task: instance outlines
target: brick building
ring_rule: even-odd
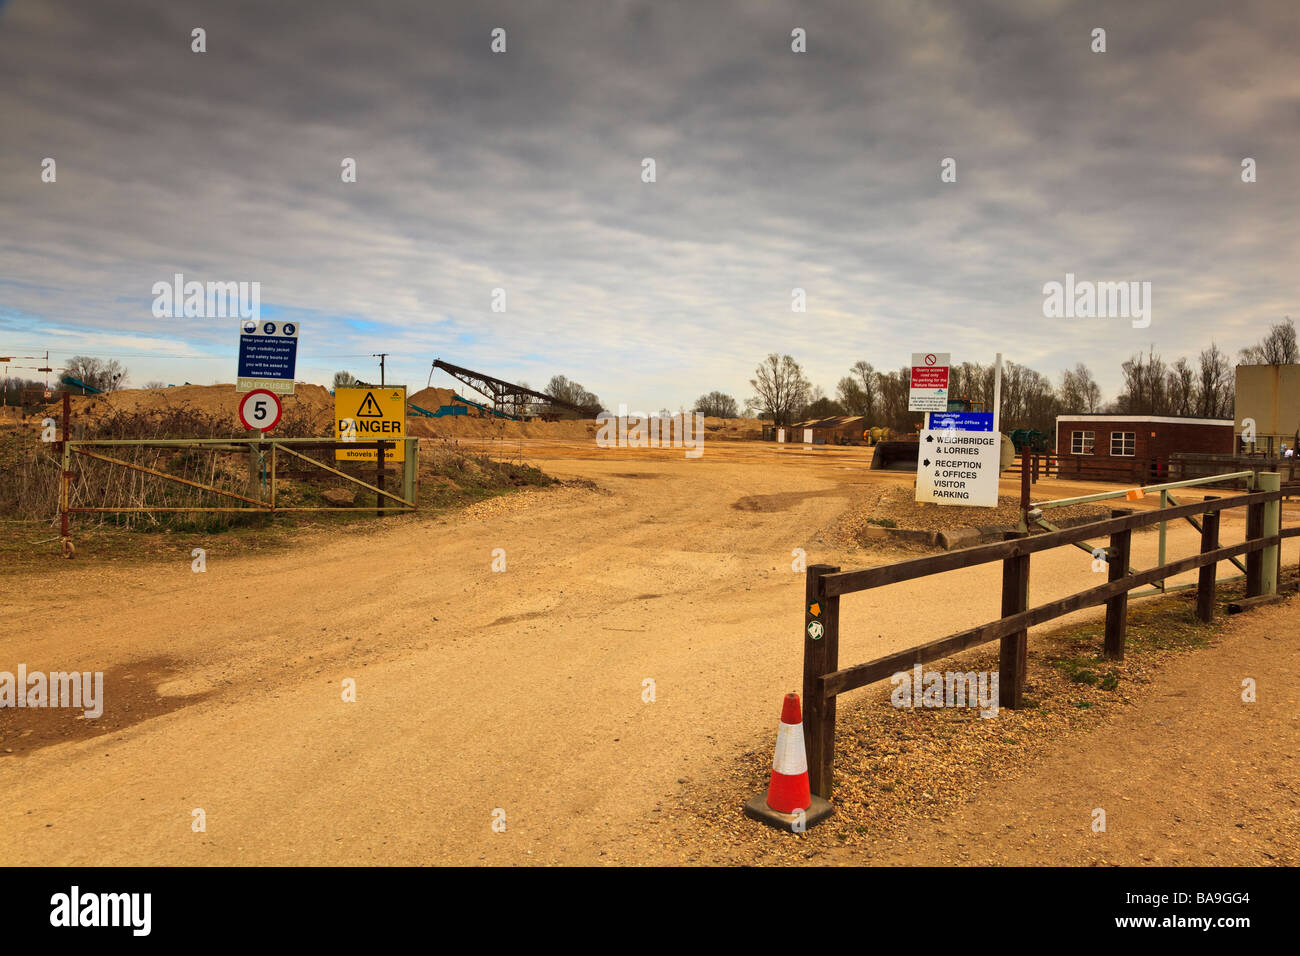
[[[1231,454],[1234,449],[1233,420],[1123,415],[1063,415],[1056,418],[1056,445],[1060,477],[1142,483],[1153,483],[1168,480],[1169,456],[1176,453]]]

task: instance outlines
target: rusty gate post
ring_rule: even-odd
[[[70,392],[65,388],[62,398],[62,406],[60,442],[61,459],[60,478],[60,517],[62,557],[71,558],[75,550],[71,540],[69,516],[70,502],[70,489],[72,480],[70,434]]]

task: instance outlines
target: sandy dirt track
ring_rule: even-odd
[[[94,737],[0,758],[0,860],[8,864],[654,863],[676,861],[676,847],[661,846],[648,823],[670,806],[674,794],[772,732],[782,695],[800,684],[803,575],[791,572],[791,549],[806,548],[808,560],[852,566],[888,556],[846,555],[822,538],[861,482],[911,481],[909,474],[867,474],[865,449],[801,451],[756,443],[714,444],[700,460],[685,460],[679,451],[615,451],[534,441],[526,453],[554,474],[594,479],[599,488],[530,493],[478,508],[465,518],[398,518],[379,534],[314,536],[285,555],[222,560],[220,538],[212,540],[206,574],[192,574],[188,552],[148,569],[73,561],[56,575],[0,577],[0,669],[55,670],[163,666],[160,695],[191,696],[170,712]],[[841,662],[863,660],[996,617],[1000,568],[993,565],[947,575],[941,602],[931,581],[897,585],[842,605]],[[1061,549],[1033,560],[1032,603],[1096,583],[1083,552]],[[1171,557],[1194,549],[1197,535],[1186,525],[1170,531]],[[1135,564],[1154,564],[1155,535],[1134,537]],[[1035,498],[1081,493],[1098,487],[1042,483]],[[508,571],[491,572],[492,549],[506,549]],[[1224,542],[1241,539],[1241,520],[1224,520]],[[356,679],[357,702],[343,703],[339,684]],[[190,831],[195,807],[206,811],[207,833]],[[506,811],[507,832],[491,832],[496,808]],[[656,702],[641,700],[645,679],[655,681]]]

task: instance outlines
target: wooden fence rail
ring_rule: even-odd
[[[1300,528],[1280,529],[1280,477],[1276,474],[1259,474],[1260,491],[1228,498],[1216,498],[1157,511],[1114,510],[1108,519],[1039,535],[1011,532],[1005,541],[849,572],[823,563],[806,568],[803,690],[805,739],[811,791],[828,800],[832,797],[836,696],[907,670],[995,640],[1000,640],[999,707],[1022,707],[1029,628],[1088,607],[1106,605],[1104,654],[1115,661],[1124,657],[1129,591],[1188,571],[1199,570],[1197,613],[1202,622],[1213,618],[1217,562],[1246,556],[1247,604],[1275,600],[1281,540],[1300,535]],[[840,668],[838,657],[840,599],[844,595],[998,561],[1003,565],[1000,615],[999,619],[863,663]],[[1031,608],[1027,605],[1031,555],[1106,535],[1107,583]],[[1134,530],[1194,514],[1202,516],[1199,553],[1143,571],[1130,571],[1131,538]],[[1219,519],[1224,510],[1246,508],[1246,540],[1236,545],[1219,546]]]

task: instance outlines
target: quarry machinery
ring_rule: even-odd
[[[530,404],[543,404],[548,410],[538,414],[544,420],[556,420],[559,416],[554,409],[561,408],[578,413],[580,417],[593,417],[600,409],[593,410],[572,404],[523,386],[508,382],[492,376],[435,359],[431,368],[442,370],[475,391],[489,399],[493,413],[516,421],[523,420],[522,410]]]

